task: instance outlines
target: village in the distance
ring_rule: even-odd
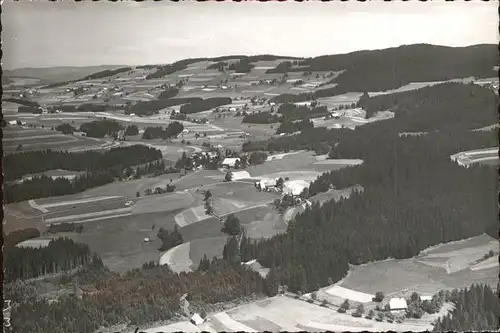
[[[499,264],[497,195],[498,141],[498,45],[492,44],[452,47],[427,44],[413,44],[381,49],[311,57],[271,55],[232,55],[185,59],[166,64],[4,69],[2,77],[3,210],[4,329],[13,332],[52,333],[157,332],[360,331],[497,331],[500,312],[498,292]]]

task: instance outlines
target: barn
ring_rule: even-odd
[[[236,164],[240,162],[240,159],[238,158],[225,158],[222,163],[222,166],[225,167],[230,168],[234,168]]]
[[[391,312],[397,312],[406,311],[407,307],[407,303],[405,299],[403,298],[391,298],[389,302],[389,307]]]

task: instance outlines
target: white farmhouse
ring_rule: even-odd
[[[391,298],[389,302],[389,307],[391,312],[396,312],[405,311],[407,308],[407,303],[405,299],[403,298]]]
[[[420,300],[421,302],[425,301],[429,301],[430,302],[432,300],[433,296],[429,295],[420,295]]]
[[[225,167],[229,168],[231,167],[235,167],[235,166],[238,161],[239,164],[240,160],[239,158],[225,158],[222,163],[222,166]]]
[[[200,316],[200,315],[196,313],[191,317],[190,321],[191,323],[197,326],[202,324],[204,321]]]

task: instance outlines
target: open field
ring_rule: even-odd
[[[204,258],[205,254],[210,261],[214,257],[222,258],[223,248],[227,240],[227,236],[222,236],[220,237],[211,237],[195,240],[181,244],[173,248],[162,254],[159,260],[160,265],[168,265],[171,270],[177,273],[193,271],[198,267],[200,260]]]
[[[422,253],[415,258],[398,260],[392,259],[352,267],[348,275],[339,285],[356,291],[373,294],[379,291],[393,295],[405,290],[409,293],[415,291],[425,294],[433,294],[442,289],[462,288],[473,283],[487,283],[495,287],[498,279],[498,266],[488,262],[483,266],[474,263],[483,257],[489,250],[498,251],[498,242],[489,236],[481,235],[467,240],[440,245]],[[398,275],[398,279],[391,278]],[[455,269],[447,269],[448,266]]]
[[[209,331],[209,330],[233,332],[240,331],[252,332],[263,331],[277,332],[284,331],[294,332],[299,331],[319,332],[325,331],[423,331],[432,329],[431,323],[439,315],[443,315],[450,310],[450,306],[445,306],[442,313],[434,315],[430,318],[423,318],[419,320],[407,320],[400,324],[396,323],[380,322],[363,318],[355,318],[348,314],[341,314],[332,309],[326,308],[300,300],[293,299],[287,296],[276,296],[247,304],[222,312],[208,315],[208,320],[199,327],[200,330]],[[181,322],[148,330],[148,332],[171,332],[176,329],[190,329],[188,322]]]
[[[212,204],[215,213],[219,216],[223,216],[229,214],[267,203],[273,200],[276,196],[269,193],[259,193],[254,187],[253,183],[234,182],[229,182],[209,185],[201,187],[205,191],[211,191],[213,198]],[[205,214],[205,209],[202,201],[202,196],[200,192],[198,199],[199,205],[187,209],[183,211],[175,217],[176,223],[181,227],[189,225],[211,218]]]
[[[105,264],[112,270],[123,272],[130,269],[141,267],[143,263],[150,261],[157,261],[162,253],[157,250],[161,246],[161,242],[157,237],[158,228],[163,228],[169,230],[173,230],[173,215],[175,215],[176,211],[142,214],[133,214],[100,221],[89,222],[84,224],[84,231],[80,234],[73,234],[69,236],[76,241],[88,244],[90,248],[101,256]],[[146,237],[150,239],[150,242],[143,242]]]
[[[107,141],[76,135],[65,135],[48,129],[38,128],[29,128],[27,129],[15,126],[17,127],[8,127],[4,129],[4,148],[7,153],[12,153],[19,149],[23,151],[46,149],[64,150],[77,149],[92,149],[101,148]]]

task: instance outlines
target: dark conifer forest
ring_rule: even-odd
[[[133,146],[113,148],[103,153],[93,151],[77,152],[67,152],[51,150],[37,151],[32,151],[6,155],[3,159],[4,176],[6,181],[20,179],[23,175],[39,173],[49,170],[60,169],[77,171],[96,170],[101,170],[118,165],[125,167],[142,164],[163,158],[160,150],[140,145],[133,145]]]
[[[242,261],[257,257],[263,265],[276,271],[276,276],[293,291],[309,292],[327,284],[329,279],[337,281],[347,273],[349,263],[358,264],[390,257],[399,258],[412,257],[428,246],[478,235],[485,232],[495,237],[498,229],[496,198],[497,168],[488,166],[475,165],[467,169],[450,161],[450,155],[467,149],[494,147],[498,144],[494,132],[476,132],[465,130],[462,121],[472,109],[485,123],[495,123],[496,100],[487,94],[493,94],[469,85],[447,84],[426,89],[430,97],[421,99],[415,106],[408,105],[408,116],[366,125],[353,131],[316,129],[305,131],[296,136],[271,139],[265,142],[247,143],[244,150],[274,150],[315,149],[321,144],[327,144],[336,158],[357,158],[365,160],[361,166],[347,168],[323,174],[310,187],[309,196],[328,191],[331,185],[340,188],[362,183],[365,192],[352,195],[348,200],[332,201],[308,209],[289,223],[287,233],[254,243],[249,240],[243,243],[246,248],[241,250],[245,254]],[[399,137],[399,132],[417,119],[423,124],[431,124],[429,118],[434,120],[434,129],[443,129],[415,137]],[[441,120],[434,115],[439,112],[447,112],[450,107],[454,109],[455,118]],[[469,92],[484,94],[490,98],[471,98]],[[415,112],[419,109],[431,109],[435,112]],[[441,92],[438,101],[433,90]]]
[[[11,247],[4,252],[4,259],[3,263],[4,269],[4,280],[6,283],[18,280],[22,280],[67,271],[78,267],[82,267],[90,263],[92,259],[92,253],[87,245],[76,243],[69,239],[65,238],[60,238],[51,241],[47,247],[35,248]]]
[[[333,80],[339,84],[333,88],[320,90],[316,93],[316,97],[323,97],[336,95],[351,91],[384,91],[397,88],[412,82],[442,81],[456,78],[477,77],[494,77],[498,75],[492,68],[498,64],[497,53],[497,46],[488,44],[457,48],[424,44],[415,44],[374,51],[358,51],[346,54],[321,56],[303,61],[301,65],[297,67],[282,66],[268,71],[272,73],[296,71],[300,72],[309,71],[344,71]]]
[[[434,327],[434,332],[457,331],[455,332],[478,331],[497,331],[499,322],[500,305],[498,295],[487,285],[479,284],[481,285],[473,285],[469,288],[447,292],[445,296],[446,300],[453,302],[455,307],[453,311],[443,318],[438,319]]]
[[[4,201],[9,203],[44,197],[64,195],[78,193],[87,189],[107,184],[125,177],[125,171],[134,166],[162,159],[162,154],[159,150],[141,145],[114,148],[102,153],[90,151],[74,153],[48,150],[44,151],[34,151],[4,156],[5,179],[10,182],[29,174],[35,174],[50,170],[59,169],[78,171],[85,171],[85,174],[78,176],[72,181],[65,178],[53,178],[42,175],[38,175],[22,182],[14,182],[6,183],[4,189]]]

